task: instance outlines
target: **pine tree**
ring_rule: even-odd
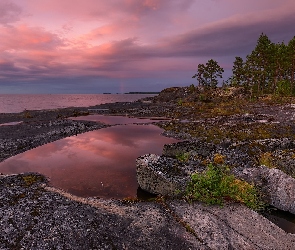
[[[205,70],[205,66],[204,64],[200,64],[198,65],[198,69],[197,73],[191,78],[197,78],[199,85],[199,86],[203,86],[205,85],[204,81],[203,76]]]
[[[248,69],[252,79],[254,89],[257,93],[258,94],[263,94],[265,91],[269,86],[269,79],[270,73],[269,69],[271,60],[271,49],[272,43],[267,36],[262,33],[259,38],[257,42],[257,44],[255,48],[250,55],[247,56],[247,71]]]
[[[218,78],[222,78],[222,73],[224,72],[223,68],[221,68],[215,60],[211,59],[205,64],[207,65],[201,64],[198,65],[198,70],[197,74],[194,75],[193,78],[197,78],[199,85],[208,88],[213,88],[217,87],[218,83],[217,77]]]
[[[244,68],[244,63],[242,58],[240,57],[235,57],[235,60],[233,66],[233,70],[232,68],[233,75],[231,79],[230,78],[231,84],[231,86],[244,86],[245,79]]]
[[[282,94],[287,95],[285,94],[290,94],[291,89],[290,88],[290,82],[288,78],[289,60],[288,55],[288,51],[287,47],[284,43],[280,43],[278,44],[274,44],[273,43],[271,52],[272,56],[272,60],[270,65],[269,66],[270,73],[272,77],[271,82],[272,80],[272,93],[279,92]]]

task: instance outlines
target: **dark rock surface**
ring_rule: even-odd
[[[33,183],[28,183],[25,178],[32,175],[19,175],[0,177],[0,225],[1,229],[0,238],[0,249],[7,249],[120,249],[207,249],[204,245],[188,232],[158,203],[145,203],[125,204],[119,201],[112,201],[96,200],[91,203],[84,198],[84,203],[70,199],[58,193],[47,190],[41,176],[37,174],[37,180]]]
[[[76,197],[51,187],[47,186],[45,178],[41,175],[28,173],[23,175],[1,176],[0,181],[0,242],[0,249],[120,249],[268,249],[292,249],[295,243],[295,236],[285,232],[257,213],[238,204],[227,205],[222,208],[214,206],[206,207],[198,203],[191,204],[181,201],[160,200],[156,202],[142,202],[107,200]]]

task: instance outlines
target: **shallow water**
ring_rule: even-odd
[[[0,164],[0,173],[9,174],[27,172],[38,172],[43,174],[50,178],[51,185],[62,189],[72,194],[84,197],[96,196],[107,198],[113,198],[136,197],[138,185],[136,179],[136,171],[135,162],[136,158],[144,154],[149,153],[162,154],[162,149],[164,144],[176,142],[177,140],[165,137],[160,135],[163,130],[153,125],[140,125],[130,124],[128,125],[119,125],[85,133],[70,137],[47,144],[28,151],[8,159]]]
[[[284,211],[276,209],[272,207],[272,208],[267,211],[263,214],[267,219],[271,221],[278,226],[288,233],[290,233],[295,234],[295,215],[289,212]]]

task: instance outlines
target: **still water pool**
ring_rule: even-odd
[[[47,144],[28,151],[10,158],[0,164],[0,172],[7,174],[12,174],[26,172],[38,172],[48,177],[52,186],[60,188],[72,194],[84,197],[88,197],[95,196],[107,198],[113,198],[136,197],[138,185],[136,178],[136,169],[135,162],[136,158],[144,154],[149,153],[161,154],[164,143],[165,144],[176,142],[177,140],[165,137],[160,134],[163,130],[151,124],[132,124],[136,122],[142,123],[144,120],[124,117],[124,121],[118,117],[110,117],[97,116],[95,120],[99,120],[100,117],[106,123],[127,123],[127,125],[118,125],[70,137]],[[152,122],[150,119],[143,122]]]

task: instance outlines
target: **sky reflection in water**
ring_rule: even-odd
[[[84,197],[95,196],[109,198],[122,198],[130,196],[135,197],[138,186],[136,179],[135,159],[139,156],[148,153],[152,153],[161,154],[163,145],[169,143],[176,142],[176,140],[159,135],[163,130],[153,125],[140,125],[130,124],[128,125],[120,125],[85,133],[53,142],[18,155],[6,160],[0,164],[0,172],[6,174],[19,173],[31,171],[41,173],[49,177],[53,186],[63,189],[75,195]]]

